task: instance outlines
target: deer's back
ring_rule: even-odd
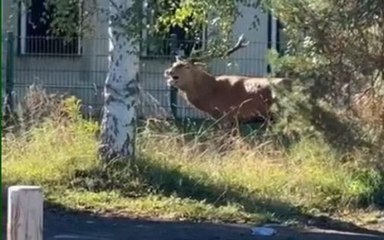
[[[209,103],[211,112],[215,112],[215,114],[226,113],[229,115],[237,115],[238,118],[245,120],[261,115],[266,115],[272,102],[272,92],[268,80],[263,78],[252,78],[240,76],[226,76],[225,75],[216,77],[216,85]]]

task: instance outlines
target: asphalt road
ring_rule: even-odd
[[[100,217],[83,214],[77,214],[49,211],[45,211],[44,222],[44,240],[71,240],[75,239],[82,240],[160,240],[238,240],[240,239],[249,240],[267,239],[274,240],[373,240],[384,239],[384,232],[368,232],[364,233],[348,232],[342,232],[331,230],[324,230],[316,228],[304,229],[294,229],[282,227],[274,227],[277,231],[276,236],[255,236],[251,235],[251,226],[247,225],[222,224],[204,223],[173,222],[167,221],[141,220],[124,218]],[[5,240],[5,232],[6,228],[5,217],[3,214],[2,236]]]

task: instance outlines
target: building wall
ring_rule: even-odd
[[[95,27],[93,31],[86,34],[81,43],[83,53],[79,56],[58,56],[54,55],[48,56],[43,54],[33,55],[21,55],[18,50],[20,37],[19,18],[14,1],[10,0],[2,0],[3,13],[2,17],[3,22],[2,27],[2,32],[13,31],[15,35],[13,52],[14,60],[14,73],[15,95],[16,100],[20,100],[24,97],[28,87],[32,84],[40,84],[46,88],[48,92],[63,92],[80,97],[85,104],[90,105],[102,105],[102,100],[101,91],[106,75],[108,64],[108,55],[107,24],[106,17],[100,14],[94,16],[90,23]],[[107,1],[99,0],[99,3],[105,5]],[[3,61],[7,55],[2,53]],[[19,14],[26,14],[22,12]],[[11,19],[11,21],[6,20]]]
[[[95,30],[87,34],[82,43],[83,51],[82,56],[72,57],[32,56],[17,56],[17,43],[14,49],[15,62],[14,67],[15,71],[14,76],[16,97],[20,99],[24,96],[28,86],[34,83],[41,84],[50,92],[64,92],[81,98],[84,104],[92,106],[96,111],[102,106],[102,91],[108,68],[108,38],[106,17],[100,14],[93,17],[92,22]],[[209,71],[215,74],[238,74],[260,76],[265,76],[267,69],[267,61],[265,57],[267,52],[268,16],[260,10],[242,7],[243,16],[237,20],[233,28],[236,37],[243,33],[251,43],[247,48],[239,50],[231,56],[230,61],[216,60],[209,64]],[[170,93],[163,76],[164,69],[170,65],[172,60],[164,58],[152,58],[142,57],[140,61],[139,84],[141,88],[139,111],[140,115],[149,117],[170,116]],[[12,0],[2,0],[3,10],[3,19],[2,32],[13,29],[17,34],[17,17],[13,17],[12,21],[7,21],[10,15],[12,6]],[[195,117],[202,117],[206,116],[187,105],[183,98],[178,97],[178,116]],[[256,29],[250,27],[256,13],[260,23]],[[106,5],[108,1],[98,0],[100,4]]]

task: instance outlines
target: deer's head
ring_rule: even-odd
[[[204,63],[188,61],[189,60],[183,60],[177,57],[175,62],[172,65],[172,66],[164,71],[164,75],[167,79],[167,83],[169,86],[173,86],[177,88],[184,89],[194,81],[195,79],[200,77],[205,69],[206,65]]]
[[[176,61],[172,65],[172,66],[164,71],[164,75],[167,79],[167,84],[183,90],[188,86],[194,81],[198,80],[203,77],[204,73],[206,73],[206,64],[200,62],[213,57],[215,57],[209,54],[199,58],[195,58],[192,56],[188,59],[182,59],[176,56]],[[220,56],[215,56],[218,57],[226,57],[230,55],[236,51],[247,46],[250,42],[245,42],[244,36],[242,34],[238,40],[235,46],[230,49]]]

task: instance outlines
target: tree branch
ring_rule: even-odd
[[[241,34],[238,39],[236,45],[224,52],[226,53],[223,54],[218,56],[214,56],[213,52],[210,53],[201,57],[191,57],[186,59],[186,61],[188,61],[192,63],[202,61],[207,60],[210,58],[218,57],[221,58],[227,57],[242,48],[244,48],[249,45],[249,41],[246,41],[244,34]]]

